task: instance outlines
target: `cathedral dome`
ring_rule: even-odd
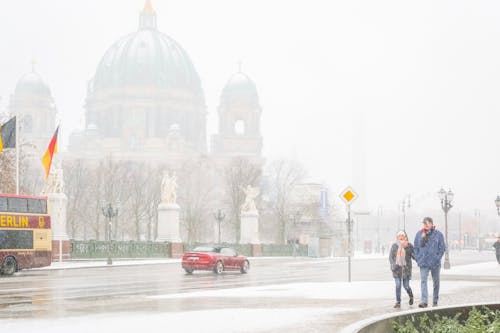
[[[20,78],[16,86],[15,91],[16,95],[19,94],[29,94],[42,95],[46,95],[50,96],[50,90],[47,84],[43,80],[40,75],[34,71],[27,73]]]
[[[222,97],[230,97],[234,98],[243,97],[252,97],[258,100],[257,88],[252,80],[245,73],[239,72],[232,75],[227,82],[222,91]]]
[[[247,100],[251,100],[258,103],[258,95],[256,86],[254,82],[245,74],[240,71],[231,76],[223,89],[221,98],[224,99],[237,100],[242,99]]]
[[[156,15],[151,6],[150,1],[146,1],[146,5],[140,15],[140,22],[138,31],[125,36],[113,44],[105,53],[98,66],[91,86],[94,91],[104,89],[134,86],[152,86],[156,88],[174,88],[191,91],[197,93],[201,93],[201,85],[199,77],[186,51],[172,38],[157,30],[156,23]]]

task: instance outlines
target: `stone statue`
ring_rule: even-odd
[[[245,200],[241,207],[241,211],[243,212],[256,211],[257,209],[255,203],[255,198],[259,195],[259,191],[258,187],[252,187],[251,185],[247,185],[247,187],[242,189],[246,195]]]
[[[176,190],[178,186],[176,181],[176,177],[175,173],[171,176],[167,173],[169,172],[164,172],[164,173],[161,184],[161,199],[162,203],[176,203]]]
[[[42,192],[45,195],[51,193],[63,193],[64,191],[64,187],[63,170],[62,168],[54,167],[50,172],[48,178],[48,179]]]

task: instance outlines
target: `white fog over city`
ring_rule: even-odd
[[[134,332],[140,330],[186,332],[415,332],[453,327],[438,318],[460,312],[454,330],[467,329],[468,319],[482,317],[484,330],[500,329],[500,104],[500,4],[495,1],[391,1],[105,0],[0,1],[0,211],[0,326],[19,332]],[[490,311],[490,318],[475,311]]]

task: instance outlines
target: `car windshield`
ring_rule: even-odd
[[[199,246],[201,247],[196,247],[191,251],[194,252],[219,252],[220,249],[219,248],[204,246]]]

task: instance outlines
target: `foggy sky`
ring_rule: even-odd
[[[500,139],[498,132],[500,121],[500,5],[495,1],[331,1],[198,0],[168,1],[153,0],[159,29],[180,43],[190,56],[200,76],[206,99],[210,135],[216,130],[218,100],[225,82],[237,69],[237,61],[242,60],[242,70],[256,82],[263,110],[262,125],[265,158],[270,160],[277,156],[299,159],[307,166],[311,181],[326,182],[335,198],[352,180],[352,141],[358,130],[353,125],[353,112],[363,112],[365,128],[366,174],[367,201],[371,208],[382,205],[393,209],[407,192],[416,198],[425,197],[426,205],[440,206],[434,194],[442,186],[449,187],[456,193],[455,208],[464,211],[481,208],[483,216],[496,214],[494,199],[500,192]],[[139,13],[144,4],[144,0],[72,0],[19,0],[0,2],[0,40],[2,44],[0,55],[0,112],[5,111],[18,79],[31,69],[30,60],[36,59],[36,70],[49,85],[58,108],[64,146],[70,133],[83,125],[86,87],[105,51],[120,37],[137,30]]]

